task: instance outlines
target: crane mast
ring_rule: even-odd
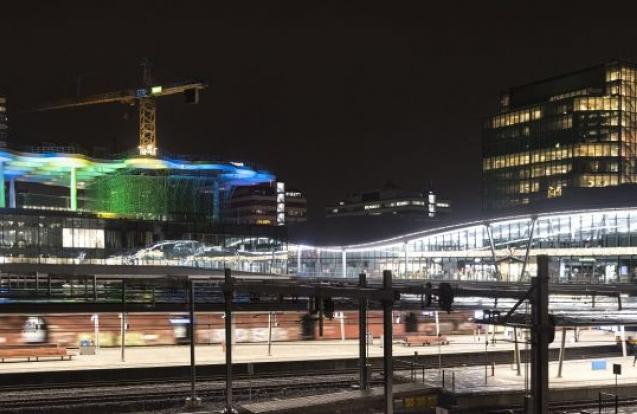
[[[164,85],[154,85],[152,80],[151,65],[145,60],[142,64],[143,72],[141,88],[110,92],[82,97],[66,99],[46,103],[35,107],[32,111],[43,111],[109,103],[137,104],[139,112],[139,154],[143,156],[157,156],[157,151],[157,98],[160,97],[184,93],[187,103],[197,104],[199,91],[207,87],[206,83],[199,81],[192,81],[180,82]]]
[[[139,151],[140,155],[152,156],[156,156],[157,150],[156,117],[156,99],[153,95],[139,99]],[[152,89],[152,79],[150,66],[148,62],[143,62],[143,84],[146,89]]]

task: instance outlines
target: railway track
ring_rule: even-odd
[[[106,387],[138,386],[149,385],[161,383],[189,383],[189,378],[182,376],[177,377],[170,377],[139,379],[115,379],[103,381],[79,381],[75,382],[71,381],[59,382],[44,382],[35,384],[13,385],[0,386],[0,393],[39,390],[66,389],[71,388]],[[233,373],[233,379],[235,383],[244,380],[252,380],[272,378],[287,378],[296,377],[304,373],[297,371],[282,371],[274,373],[269,372],[252,375]],[[358,375],[358,368],[345,368],[343,369],[322,369],[310,375],[318,376],[333,375]],[[218,382],[225,381],[225,376],[221,375],[197,375],[197,382]]]
[[[67,387],[51,389],[44,385],[37,387],[0,393],[0,414],[58,413],[68,413],[85,412],[98,413],[155,410],[174,407],[183,403],[190,394],[190,384],[181,378],[177,381],[170,380],[149,382],[137,381],[125,384],[106,383],[102,382],[85,384],[80,387]],[[349,370],[343,370],[339,373],[306,375],[301,376],[297,373],[288,376],[276,375],[261,376],[250,379],[242,378],[235,381],[233,385],[233,395],[235,400],[245,400],[270,396],[279,396],[320,390],[349,388],[358,383],[358,377]],[[208,403],[222,402],[225,397],[225,385],[223,381],[201,379],[197,385],[197,395]],[[378,383],[379,379],[373,379],[372,383]],[[2,391],[9,390],[5,386]]]

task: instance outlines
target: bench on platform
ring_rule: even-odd
[[[42,358],[60,358],[60,360],[66,359],[71,360],[73,355],[64,347],[62,347],[55,343],[45,343],[43,344],[6,345],[0,346],[0,361],[4,363],[8,359],[26,359],[30,363],[32,358],[38,361]]]
[[[416,345],[424,346],[441,344],[442,345],[448,345],[449,341],[446,336],[424,335],[408,335],[403,338],[403,345],[407,346]]]

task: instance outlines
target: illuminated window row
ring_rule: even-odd
[[[492,128],[497,128],[504,127],[527,122],[540,119],[542,116],[542,112],[540,107],[532,107],[532,108],[509,112],[510,113],[494,116],[491,123]]]
[[[608,94],[613,95],[618,95],[630,97],[635,97],[637,94],[637,84],[630,82],[623,81],[619,82],[615,82],[608,85]]]
[[[483,160],[483,170],[487,170],[520,166],[534,163],[545,162],[568,159],[575,157],[614,157],[619,156],[619,148],[618,144],[602,143],[589,143],[550,149],[536,150],[528,152],[518,153],[501,156],[490,157]]]
[[[606,73],[606,81],[614,81],[619,79],[631,82],[637,82],[637,70],[633,69],[626,66],[617,67],[609,68]]]
[[[619,177],[615,174],[585,174],[578,177],[578,185],[582,187],[599,187],[614,186],[619,184]]]
[[[588,111],[611,110],[619,110],[619,97],[612,96],[614,97],[604,96],[606,97],[581,97],[575,98],[574,103],[574,111]]]
[[[587,95],[591,92],[589,88],[585,88],[587,89],[582,89],[568,92],[553,96],[549,97],[549,101],[554,102],[552,101],[557,101],[577,96]]]
[[[637,99],[627,96],[604,96],[602,97],[583,97],[575,98],[574,103],[574,111],[608,111],[610,110],[615,111],[620,110],[630,112],[637,112]],[[612,87],[611,89],[611,94],[615,91]],[[630,93],[634,93],[633,89]]]

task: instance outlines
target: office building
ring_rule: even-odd
[[[225,217],[229,222],[241,224],[274,225],[282,225],[303,222],[307,220],[307,200],[302,192],[295,190],[286,190],[285,183],[281,182],[274,182],[258,185],[237,187],[233,192]]]
[[[384,188],[353,194],[340,201],[335,205],[326,206],[326,216],[330,218],[341,217],[395,215],[407,217],[414,219],[435,219],[450,212],[451,206],[449,201],[440,199],[437,194],[432,191],[415,192],[411,191],[405,191],[394,186],[388,186]]]
[[[486,118],[483,127],[482,155],[483,183],[483,208],[487,211],[550,203],[553,199],[565,199],[577,192],[580,200],[585,189],[637,183],[637,66],[628,62],[612,61],[574,72],[512,88],[502,94],[499,112]]]

